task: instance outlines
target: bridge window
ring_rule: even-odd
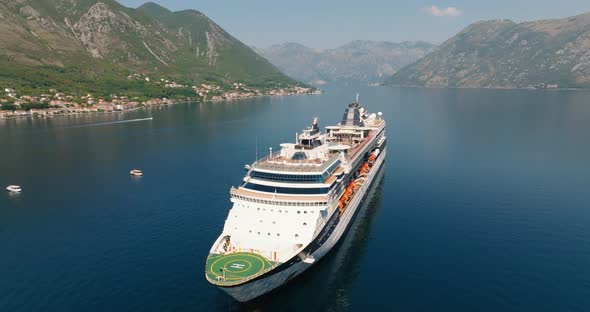
[[[288,174],[266,173],[268,172],[250,171],[250,177],[253,178],[274,181],[294,182],[297,183],[299,182],[304,183],[314,182],[319,183],[323,182],[325,177],[324,175],[304,175]]]
[[[297,234],[295,234],[295,237],[298,238],[300,236]]]
[[[321,174],[284,174],[263,172],[254,170],[250,172],[250,177],[253,178],[274,181],[279,181],[301,183],[309,183],[311,182],[320,183],[324,182],[326,178],[330,176],[341,164],[341,160],[337,160]]]
[[[305,222],[304,221],[303,226],[307,226],[307,223]]]
[[[269,186],[251,183],[247,183],[243,186],[245,188],[257,191],[265,192],[270,193],[294,194],[324,194],[328,193],[329,189],[328,187],[324,188],[325,187],[315,188],[299,188],[281,187]]]

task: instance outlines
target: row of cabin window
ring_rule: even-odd
[[[302,224],[303,226],[307,226],[307,222],[303,222]],[[236,230],[239,228],[236,226],[235,225],[234,230]],[[258,222],[262,223],[262,220],[258,220]],[[276,224],[275,220],[274,222],[273,220],[272,224]],[[250,230],[250,233],[252,233],[252,230]],[[259,232],[258,232],[259,234],[261,233]]]
[[[284,211],[280,209],[279,208],[278,212],[281,213]],[[303,213],[306,214],[309,212],[306,210],[304,210]],[[297,214],[301,214],[301,211],[299,210],[298,209]],[[266,211],[266,208],[262,208],[262,212],[263,211]],[[256,209],[260,211],[261,209],[259,206],[258,208]],[[274,209],[270,209],[271,212],[274,212]],[[284,210],[285,213],[288,213],[288,210]],[[313,213],[313,210],[310,210],[310,213]]]
[[[237,195],[233,195],[233,198],[234,197],[241,200],[251,202],[262,204],[272,205],[279,206],[323,206],[327,205],[327,202],[283,202],[264,200],[250,198]]]
[[[238,204],[238,206],[244,207],[245,208],[249,208],[244,205]],[[275,211],[273,208],[269,208],[270,212],[274,212]],[[280,213],[281,213],[284,211],[281,209],[276,210]],[[262,207],[262,211],[266,211],[267,209],[268,208],[263,208]],[[297,214],[301,214],[301,210],[299,210],[298,209]],[[309,211],[305,210],[303,212],[304,214],[308,214],[306,213]],[[313,210],[309,210],[310,214],[314,212]],[[260,211],[261,209],[260,207],[257,207],[257,210]],[[288,210],[285,210],[285,213],[288,213]],[[237,215],[235,215],[235,218],[237,218]]]
[[[303,222],[302,224],[303,226],[307,226],[307,222]],[[263,220],[261,219],[259,219],[259,223],[263,223]],[[272,224],[276,224],[276,221],[272,221]],[[237,229],[237,227],[234,228]],[[237,216],[236,217],[237,219]]]
[[[299,234],[294,234],[294,237],[298,238],[299,236]],[[276,233],[276,236],[279,237],[280,237],[280,233]],[[271,233],[269,232],[268,231],[267,236],[271,236]],[[252,230],[249,230],[250,235],[251,234],[253,233]],[[258,235],[261,235],[261,232],[257,232]],[[237,228],[238,227],[234,228],[237,229]]]

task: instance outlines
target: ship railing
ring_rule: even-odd
[[[318,197],[313,199],[305,198],[300,198],[294,197],[290,199],[278,198],[271,198],[259,197],[262,195],[253,195],[243,194],[241,190],[234,187],[230,187],[230,193],[231,197],[240,200],[262,204],[282,206],[289,206],[312,207],[320,207],[328,205],[329,201],[333,199],[333,195],[330,193],[323,197]]]
[[[363,150],[363,149],[371,140],[373,136],[373,134],[369,134],[363,141],[362,143],[356,146],[349,152],[350,158],[354,157],[359,151]]]
[[[263,271],[258,272],[254,274],[239,280],[231,281],[223,280],[223,278],[219,278],[216,280],[214,280],[215,284],[221,286],[231,286],[239,284],[245,283],[271,271],[278,267],[278,266],[283,263],[275,263],[269,268]],[[210,279],[208,275],[206,275],[208,280],[209,279]]]
[[[339,158],[339,154],[334,155],[327,160],[320,164],[316,164],[303,161],[299,162],[281,163],[273,163],[273,159],[279,156],[274,154],[271,156],[267,156],[256,162],[251,166],[255,169],[257,168],[262,169],[282,171],[293,172],[322,172],[328,168],[335,161]]]

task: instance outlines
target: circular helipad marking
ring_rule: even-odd
[[[227,262],[224,266],[224,268],[227,272],[236,273],[234,274],[245,272],[251,269],[252,265],[249,261],[245,260],[234,260],[236,261],[231,261]]]
[[[213,261],[209,267],[209,272],[216,277],[224,276],[228,280],[240,280],[259,273],[263,271],[271,264],[267,263],[263,257],[259,255],[251,253],[233,253],[235,254],[224,255]]]

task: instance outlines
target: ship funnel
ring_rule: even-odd
[[[315,130],[310,134],[312,134],[316,133],[319,128],[318,125],[318,117],[314,117],[312,124],[312,130]]]

